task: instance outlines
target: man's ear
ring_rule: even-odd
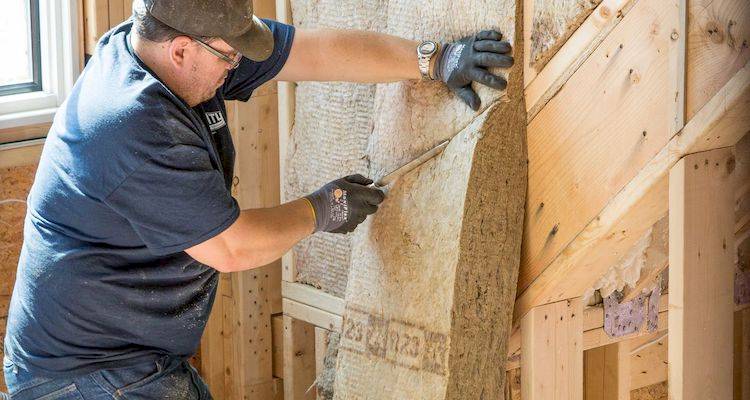
[[[168,47],[169,51],[169,59],[175,68],[180,69],[188,65],[186,59],[191,57],[191,53],[195,49],[191,48],[192,40],[187,36],[178,36],[171,41]]]

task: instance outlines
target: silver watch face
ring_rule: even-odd
[[[424,42],[419,46],[419,50],[420,54],[425,55],[429,55],[435,52],[437,48],[436,43],[428,41],[429,42]]]

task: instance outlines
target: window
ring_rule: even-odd
[[[71,89],[80,72],[80,59],[79,6],[80,2],[64,0],[2,0],[0,15],[0,49],[2,55],[0,63],[0,131],[9,132],[8,128],[23,127],[49,123]],[[19,136],[14,133],[0,133],[0,143],[4,143],[44,136],[38,132],[32,136],[28,134]]]
[[[39,20],[39,0],[8,0],[4,6],[4,11],[0,16],[0,46],[3,50],[5,61],[0,64],[0,96],[37,91],[42,90],[41,77],[41,66]]]

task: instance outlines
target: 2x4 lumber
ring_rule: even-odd
[[[279,180],[280,188],[284,188],[285,163],[287,147],[292,130],[294,119],[295,87],[293,82],[285,82],[277,81],[278,121],[279,165]],[[289,282],[294,282],[297,274],[294,263],[293,252],[289,250],[282,258],[282,280]],[[277,20],[283,23],[292,24],[291,5],[290,0],[276,0],[276,16]]]
[[[273,377],[283,379],[284,375],[283,368],[283,315],[279,314],[273,316],[271,320],[272,326],[272,345],[273,367]]]
[[[109,7],[108,0],[83,0],[84,10],[84,29],[85,27],[84,45],[86,54],[93,55],[98,41],[101,37],[109,28]]]
[[[586,400],[630,400],[630,371],[631,359],[629,342],[623,341],[589,350],[584,352],[584,387]]]
[[[521,321],[522,352],[521,357],[521,392],[523,400],[583,400],[583,339],[582,334],[583,310],[581,297],[533,308]]]
[[[584,62],[611,31],[623,18],[633,6],[636,0],[604,0],[597,7],[569,38],[548,62],[540,72],[529,66],[528,51],[524,51],[525,63],[525,86],[526,104],[529,120],[533,119],[539,111],[560,89],[571,76]],[[531,13],[524,13],[525,21],[525,43],[528,47],[531,32]],[[524,5],[528,5],[534,0],[526,0]]]
[[[271,398],[271,392],[259,393],[260,390],[266,390],[272,386],[267,384],[273,380],[272,334],[271,319],[272,315],[271,302],[267,295],[271,292],[270,288],[273,284],[270,269],[279,268],[275,263],[266,266],[250,270],[232,274],[233,295],[234,305],[235,335],[233,339],[235,351],[233,355],[236,367],[234,376],[242,393],[250,399]]]
[[[287,298],[282,298],[284,314],[319,327],[329,330],[341,332],[342,322],[342,317],[323,310],[316,307],[301,303]]]
[[[123,0],[108,0],[108,13],[109,19],[108,30],[116,26],[122,22],[126,19]]]
[[[224,332],[224,299],[228,292],[231,292],[231,280],[228,279],[228,274],[220,274],[215,300],[201,339],[200,347],[201,359],[201,374],[209,387],[213,396],[217,398],[226,398],[225,383],[225,352],[224,345],[226,336]]]
[[[345,304],[343,299],[337,297],[305,284],[283,281],[281,285],[283,297],[309,306],[318,308],[329,313],[340,316],[343,315]]]
[[[604,327],[585,331],[583,335],[583,346],[585,350],[599,347],[615,343],[621,341],[640,337],[650,333],[644,328],[637,332],[623,337],[613,337],[606,334]],[[658,316],[658,323],[656,332],[663,332],[667,330],[669,317],[668,311],[661,311]]]
[[[0,146],[0,168],[10,168],[31,165],[38,163],[43,147],[45,139],[35,139],[18,143],[4,144]]]
[[[233,130],[235,131],[235,146],[239,150],[235,168],[235,172],[238,189],[238,201],[242,209],[277,206],[280,201],[279,178],[279,162],[278,107],[276,95],[254,96],[247,102],[234,102],[236,125]]]
[[[22,141],[46,137],[52,123],[48,123],[43,123],[0,129],[0,138],[6,143]]]
[[[669,100],[669,54],[673,49],[670,33],[678,26],[678,0],[639,0],[556,95],[528,125],[529,181],[521,271],[517,290],[524,291],[534,280],[611,200],[664,146],[671,138],[672,109]],[[580,293],[565,298],[577,297]]]
[[[728,399],[732,397],[732,378],[733,352],[733,335],[734,228],[732,176],[735,162],[732,147],[687,155],[671,169],[669,180],[670,301],[669,306],[669,387],[670,399],[678,400],[705,399]]]
[[[585,307],[583,313],[583,343],[584,351],[625,340],[629,340],[649,334],[645,327],[633,334],[617,338],[612,338],[604,332],[604,314],[603,305],[592,307]],[[508,362],[505,368],[509,370],[520,367],[521,343],[520,327],[513,331],[508,342]],[[661,294],[658,308],[659,314],[659,319],[657,332],[663,332],[667,330],[668,306],[668,295]]]
[[[686,97],[686,109],[688,119],[696,114],[732,77],[740,69],[750,60],[750,2],[738,0],[689,1],[688,39],[686,71],[688,83]]]
[[[581,294],[612,265],[633,246],[646,230],[668,211],[668,173],[681,157],[690,153],[734,145],[745,134],[750,123],[750,67],[746,64],[686,125],[655,157],[651,159],[625,187],[612,198],[602,212],[597,215],[532,283],[517,299],[514,315],[517,321],[532,307]]]
[[[315,379],[315,335],[314,326],[306,322],[285,315],[283,316],[284,338],[284,396],[284,400],[315,400],[315,390],[309,390]]]

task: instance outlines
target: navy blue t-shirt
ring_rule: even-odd
[[[240,207],[230,193],[235,152],[226,122],[225,100],[248,100],[253,90],[276,75],[287,60],[294,34],[294,27],[266,20],[274,33],[275,47],[270,59],[258,63],[245,58],[212,99],[192,108],[175,95],[136,57],[129,40],[132,22],[126,21],[101,38],[95,53],[55,117],[45,144],[34,183],[29,195],[23,246],[9,312],[5,342],[6,355],[20,367],[42,376],[69,377],[98,369],[128,366],[157,359],[166,354],[187,358],[196,351],[215,296],[218,279],[217,271],[192,259],[183,251],[220,233],[237,219]]]

